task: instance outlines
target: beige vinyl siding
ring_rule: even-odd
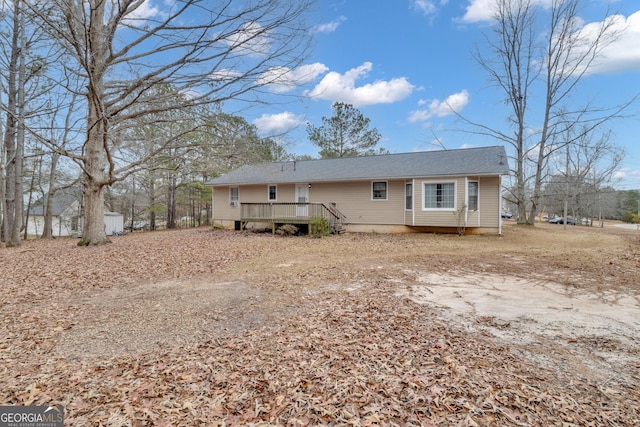
[[[404,181],[387,181],[387,200],[372,200],[372,180],[363,181],[326,183],[311,183],[309,190],[309,201],[315,203],[336,204],[337,209],[347,217],[346,223],[369,224],[404,224],[405,219],[404,200]],[[213,198],[213,220],[240,220],[240,207],[231,207],[229,203],[229,187],[215,187]],[[268,185],[239,186],[239,203],[268,203]],[[295,184],[277,184],[277,203],[295,202]]]
[[[500,177],[451,177],[435,179],[427,177],[410,180],[387,180],[381,179],[357,181],[331,182],[322,183],[312,182],[308,190],[310,202],[328,204],[335,203],[338,210],[345,215],[347,224],[409,225],[431,227],[456,227],[456,209],[460,208],[466,203],[467,181],[479,181],[479,210],[467,213],[467,227],[499,228]],[[455,209],[431,210],[424,210],[424,182],[429,183],[455,182]],[[213,200],[213,220],[240,220],[240,208],[229,206],[229,186],[214,187]],[[239,203],[268,203],[268,186],[273,184],[239,186]],[[296,201],[296,184],[277,184],[277,203],[291,203]],[[372,200],[372,181],[387,181],[387,200]],[[408,181],[413,183],[413,210],[405,210],[405,185]]]
[[[405,210],[404,213],[404,224],[407,225],[413,225],[413,211],[411,210]]]
[[[501,192],[500,183],[500,177],[496,176],[491,177],[483,177],[479,178],[479,205],[481,225],[483,227],[499,227],[500,217],[500,212],[499,212]]]
[[[477,227],[481,226],[481,218],[483,217],[484,211],[483,213],[480,209],[476,211],[468,211],[467,214],[467,221],[466,226],[469,227]]]
[[[413,225],[418,226],[445,227],[456,227],[456,217],[455,210],[464,205],[466,194],[466,181],[464,177],[455,177],[437,178],[437,179],[425,177],[424,179],[414,179],[414,213],[415,221]],[[452,209],[436,209],[424,210],[424,184],[446,183],[455,182],[455,207]]]
[[[478,201],[477,210],[470,210],[468,207],[466,212],[467,218],[466,227],[481,227],[481,220],[483,212],[480,205],[482,198],[480,194],[481,183],[482,184],[480,179],[476,177],[470,177],[465,180],[465,184],[468,191],[470,181],[471,182],[478,183]],[[467,203],[467,206],[469,206],[469,194],[465,194],[465,199]]]
[[[347,217],[346,223],[363,224],[404,224],[404,180],[392,180],[377,179],[364,181],[350,181],[331,183],[312,183],[312,187],[309,191],[309,201],[317,203],[335,203],[338,210]],[[372,200],[372,181],[387,181],[387,200]]]
[[[212,220],[240,220],[240,208],[230,206],[229,193],[229,187],[215,187],[213,190],[213,199]],[[242,197],[241,188],[239,194],[240,200]]]
[[[414,180],[405,180],[403,185],[412,184],[412,209],[406,209],[406,198],[405,200],[406,192],[406,186],[403,190],[403,204],[402,206],[404,210],[404,225],[413,225],[414,215],[414,211],[416,208],[416,185]]]
[[[213,188],[213,220],[240,220],[240,207],[234,207],[230,206],[229,193],[229,187],[223,186]],[[251,185],[239,186],[239,203],[268,203],[268,187],[273,184],[262,184],[258,185]],[[277,200],[273,203],[288,203],[295,202],[295,184],[277,184]]]
[[[478,211],[469,211],[467,219],[467,227],[486,227],[497,228],[499,225],[499,208],[500,186],[500,181],[499,177],[469,177],[467,181],[477,181],[479,184],[478,207]]]

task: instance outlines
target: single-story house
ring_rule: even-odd
[[[81,208],[82,192],[80,188],[74,187],[69,189],[59,190],[54,194],[52,209],[52,232],[53,236],[70,236],[78,233],[80,220],[82,212]],[[48,195],[47,193],[45,196],[37,200],[30,208],[28,214],[27,232],[31,235],[41,235],[44,227],[44,213],[45,205]]]
[[[73,187],[68,189],[59,190],[54,194],[52,210],[52,232],[53,236],[70,236],[79,235],[82,231],[83,218],[82,217],[82,189],[78,187]],[[44,197],[34,202],[29,210],[28,217],[27,229],[28,234],[40,236],[44,228],[44,211],[46,200],[48,193]],[[124,228],[124,219],[122,214],[115,212],[110,212],[105,209],[104,215],[105,231],[108,235],[114,232],[123,232]]]
[[[504,146],[489,147],[312,160],[303,160],[246,165],[212,180],[207,184],[213,187],[213,223],[227,228],[261,227],[289,223],[308,224],[311,219],[320,216],[325,217],[337,231],[358,232],[419,232],[423,231],[456,232],[462,224],[468,233],[487,234],[502,234],[502,213],[501,178],[509,173]]]

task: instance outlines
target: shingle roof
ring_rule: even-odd
[[[264,163],[244,166],[212,180],[207,184],[214,186],[227,185],[337,181],[365,179],[383,179],[423,177],[436,177],[462,175],[505,175],[509,173],[506,154],[503,146],[488,147],[393,154],[343,158]]]
[[[52,211],[52,215],[57,216],[61,215],[64,211],[76,201],[81,200],[82,194],[82,189],[78,187],[72,187],[70,188],[56,191],[54,197]],[[35,215],[44,215],[44,204],[46,200],[45,196],[34,203],[30,210],[30,214]]]

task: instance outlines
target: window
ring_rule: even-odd
[[[372,182],[372,199],[375,200],[386,200],[387,198],[387,182],[385,181],[381,181],[377,182]]]
[[[268,200],[271,201],[276,201],[277,199],[277,186],[275,185],[269,185],[268,188]]]
[[[412,196],[413,196],[412,183],[406,183],[405,186],[405,209],[407,210],[411,210],[413,209],[413,205]]]
[[[239,204],[239,188],[237,187],[232,187],[229,189],[230,201],[230,205],[233,206],[238,206]]]
[[[468,210],[473,211],[478,210],[478,201],[479,185],[479,181],[468,181]]]
[[[451,182],[452,183],[424,183],[424,209],[455,209],[455,183]]]

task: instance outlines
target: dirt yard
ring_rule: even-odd
[[[73,239],[26,242],[21,248],[0,248],[0,405],[64,405],[67,426],[349,425],[471,425],[567,425],[628,426],[640,424],[640,233],[607,225],[604,229],[544,224],[533,228],[506,223],[503,237],[491,236],[349,234],[319,239],[203,229],[132,234],[112,238],[112,245],[81,249]]]

